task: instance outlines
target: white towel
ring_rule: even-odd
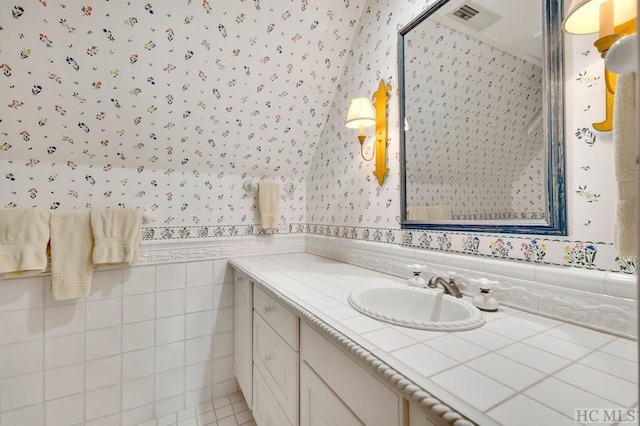
[[[407,220],[428,220],[428,206],[408,206],[407,211]]]
[[[637,186],[636,180],[637,170],[636,134],[635,125],[635,110],[636,106],[635,95],[635,73],[618,75],[617,79],[613,113],[613,137],[615,168],[615,175],[618,185],[618,200],[616,208],[616,215],[614,239],[617,252],[619,256],[632,256],[637,254],[637,206],[636,202]]]
[[[263,229],[277,229],[279,222],[279,205],[280,193],[279,184],[276,182],[260,182],[258,188],[258,202],[261,215],[261,225]]]
[[[93,273],[92,255],[93,241],[90,222],[90,214],[88,210],[80,211],[62,211],[54,210],[51,214],[50,224],[51,232],[51,291],[55,301],[87,297],[90,292]]]
[[[440,220],[450,220],[452,215],[450,206],[442,205],[437,205],[433,206],[408,206],[407,213],[407,220],[437,221]]]
[[[47,246],[49,239],[49,219],[50,211],[46,210],[30,208],[5,208],[0,210],[0,273],[20,272],[25,271],[43,272],[47,266]]]
[[[131,263],[138,261],[140,256],[140,248],[142,217],[141,211],[136,209],[128,209],[110,208],[112,209],[91,210],[91,226],[94,240],[93,259],[94,264]]]

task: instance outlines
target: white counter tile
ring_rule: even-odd
[[[458,334],[460,338],[464,339],[468,341],[492,351],[499,349],[513,343],[514,340],[492,332],[487,330],[484,327],[466,331]]]
[[[496,352],[511,359],[522,363],[528,366],[551,375],[572,362],[569,360],[531,346],[521,343],[517,343],[498,350]]]
[[[600,350],[603,352],[614,355],[621,358],[637,363],[638,361],[638,353],[637,342],[622,338],[619,338],[603,346]]]
[[[369,341],[385,351],[390,352],[416,343],[416,341],[401,333],[391,328],[387,327],[379,330],[363,334],[362,336]]]
[[[490,377],[507,386],[519,391],[546,377],[544,373],[538,371],[498,354],[493,353],[489,353],[466,363],[466,365]]]
[[[486,353],[486,349],[450,334],[445,334],[445,335],[426,341],[425,344],[460,362],[464,362],[477,357]]]
[[[518,340],[526,338],[535,335],[537,332],[527,328],[516,325],[511,324],[507,321],[503,321],[493,320],[494,321],[489,321],[481,328],[495,333],[514,340]]]
[[[567,382],[615,403],[623,407],[629,407],[638,402],[638,390],[636,385],[630,382],[593,369],[579,364],[573,364],[555,375],[557,378]]]
[[[359,334],[363,334],[368,332],[381,329],[386,327],[385,323],[372,319],[363,315],[360,315],[355,317],[342,320],[340,322],[350,329]]]
[[[552,408],[570,418],[574,418],[574,410],[577,408],[612,408],[612,403],[593,394],[584,390],[559,380],[553,378],[549,378],[527,390],[524,394]]]
[[[449,370],[443,372],[432,377],[433,381],[454,394],[459,398],[479,409],[485,411],[515,394],[514,390],[505,386],[494,380],[464,365],[460,365]]]
[[[458,364],[455,360],[423,344],[417,344],[392,352],[392,355],[419,373],[426,377],[430,376],[443,371]]]
[[[575,343],[592,348],[597,348],[615,339],[614,335],[607,334],[570,324],[564,324],[545,332],[545,334],[559,338],[566,341]]]
[[[586,355],[591,352],[590,348],[571,342],[566,341],[555,337],[543,334],[539,334],[524,340],[524,343],[528,344],[559,356],[574,360]]]
[[[515,397],[488,412],[488,414],[502,424],[507,425],[530,426],[550,425],[557,426],[575,426],[576,423],[570,418],[563,415],[523,395],[516,395]]]
[[[602,352],[594,352],[579,360],[579,363],[588,366],[617,377],[637,383],[638,379],[638,367],[637,363],[630,361]]]

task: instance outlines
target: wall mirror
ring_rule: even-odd
[[[561,29],[563,0],[437,0],[399,32],[399,76],[401,137],[402,203],[402,228],[412,229],[531,234],[566,235],[564,132],[564,100],[563,37]]]

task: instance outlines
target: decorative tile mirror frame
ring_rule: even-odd
[[[562,16],[563,0],[541,0],[542,25],[541,76],[542,85],[537,94],[542,99],[542,108],[529,105],[527,111],[529,115],[518,132],[537,133],[542,136],[543,146],[539,155],[539,169],[530,166],[533,172],[543,176],[539,185],[543,190],[536,198],[540,199],[540,209],[532,213],[500,213],[458,214],[450,207],[434,201],[426,203],[430,212],[426,212],[425,207],[409,212],[408,200],[417,192],[414,186],[408,197],[408,182],[407,161],[421,161],[426,165],[429,154],[430,135],[435,127],[448,125],[436,121],[432,112],[427,120],[427,114],[441,107],[433,104],[437,99],[430,99],[431,103],[417,107],[406,102],[408,95],[414,95],[415,87],[407,87],[409,80],[417,75],[430,80],[430,71],[436,71],[430,59],[425,60],[432,68],[422,63],[423,68],[410,68],[415,57],[407,58],[405,54],[410,35],[422,23],[451,0],[438,0],[398,32],[400,123],[404,123],[404,131],[400,131],[401,177],[401,228],[406,229],[441,230],[468,232],[486,232],[520,234],[567,235],[565,173],[564,78]],[[425,152],[411,151],[409,145],[410,133],[420,131],[418,138],[424,137]],[[454,58],[450,61],[454,66],[448,76],[457,74],[456,69],[462,68],[469,55],[468,50],[463,57]],[[491,46],[491,52],[498,52],[491,59],[496,61],[508,55]],[[459,171],[465,171],[474,165],[469,161],[455,165]],[[445,147],[447,153],[463,143],[458,139],[455,144],[450,144]],[[428,121],[432,127],[417,128],[416,124]],[[422,175],[428,175],[427,166],[419,165]],[[454,189],[453,193],[469,191],[464,187]],[[464,106],[481,101],[468,99]],[[491,105],[494,101],[490,99],[484,103]],[[428,215],[435,220],[423,220]],[[423,216],[415,215],[416,211],[422,212]],[[456,173],[456,168],[450,168],[451,173]],[[542,126],[536,120],[542,120]],[[456,157],[455,151],[450,157]],[[503,123],[507,127],[506,119]],[[473,158],[474,162],[480,158]]]

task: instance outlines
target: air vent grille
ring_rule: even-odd
[[[453,12],[453,15],[465,21],[467,21],[472,18],[479,13],[479,11],[467,5],[464,5],[458,9]]]

